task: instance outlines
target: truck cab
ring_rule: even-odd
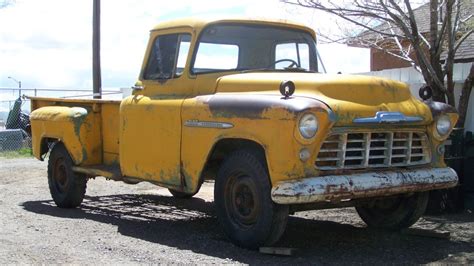
[[[426,207],[429,190],[447,188],[457,185],[457,174],[443,162],[443,145],[457,119],[457,112],[448,105],[431,101],[423,102],[412,96],[406,84],[390,80],[363,76],[321,74],[318,70],[316,36],[313,30],[305,26],[285,21],[238,19],[210,20],[186,19],[159,24],[152,29],[138,81],[134,86],[132,95],[120,101],[33,98],[31,119],[34,155],[41,160],[50,149],[48,176],[51,194],[58,207],[78,207],[84,198],[86,182],[93,177],[100,176],[129,183],[145,181],[168,188],[174,197],[187,198],[196,194],[204,180],[215,180],[214,199],[218,218],[226,235],[237,245],[252,248],[275,243],[283,235],[289,213],[303,210],[354,206],[364,221],[370,226],[391,229],[407,228],[419,219]]]

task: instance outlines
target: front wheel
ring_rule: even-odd
[[[418,221],[425,211],[427,206],[429,196],[428,192],[422,192],[409,196],[401,196],[393,198],[376,200],[368,205],[356,207],[357,212],[363,221],[370,227],[393,230],[398,230],[410,227],[412,225]]]
[[[63,143],[58,143],[53,146],[48,163],[48,180],[50,192],[53,199],[57,206],[63,208],[74,208],[78,206],[82,203],[85,194],[87,179],[84,175],[78,174],[72,171],[73,162]]]
[[[264,245],[271,245],[279,240],[285,229],[288,217],[288,206],[274,203],[271,199],[271,186],[265,165],[262,159],[259,159],[256,152],[241,150],[233,153],[225,160],[218,172],[214,190],[214,194],[217,216],[220,223],[225,233],[233,243],[239,246],[247,248],[254,249]]]

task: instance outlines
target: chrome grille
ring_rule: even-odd
[[[323,142],[315,164],[320,170],[356,169],[371,168],[394,167],[417,165],[429,163],[431,159],[428,139],[425,133],[421,132],[364,132],[362,133],[344,133],[332,134]]]

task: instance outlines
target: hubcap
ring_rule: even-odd
[[[227,203],[227,207],[230,215],[236,223],[242,226],[247,226],[251,225],[255,223],[257,219],[259,206],[258,204],[255,183],[250,177],[247,176],[233,177],[228,186],[228,190],[231,196]]]
[[[53,175],[57,189],[60,191],[64,191],[67,185],[67,180],[68,182],[66,167],[63,158],[60,158],[56,161],[54,170]]]

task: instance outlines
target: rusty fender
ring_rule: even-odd
[[[304,97],[291,97],[285,98],[280,95],[264,94],[250,94],[228,93],[220,93],[209,96],[199,96],[196,98],[198,102],[202,102],[209,106],[210,111],[214,117],[236,118],[261,119],[264,117],[266,112],[272,110],[273,112],[277,109],[283,109],[292,114],[296,114],[312,108],[317,108],[325,110],[330,110],[326,104],[316,99]],[[328,111],[331,116],[332,112]]]
[[[398,170],[374,172],[345,175],[339,175],[314,177],[291,181],[285,181],[277,183],[272,189],[271,195],[274,202],[281,204],[290,204],[311,203],[344,200],[373,197],[387,196],[406,193],[417,192],[454,187],[458,181],[457,173],[452,169],[447,167],[445,168],[428,168],[408,170]]]

